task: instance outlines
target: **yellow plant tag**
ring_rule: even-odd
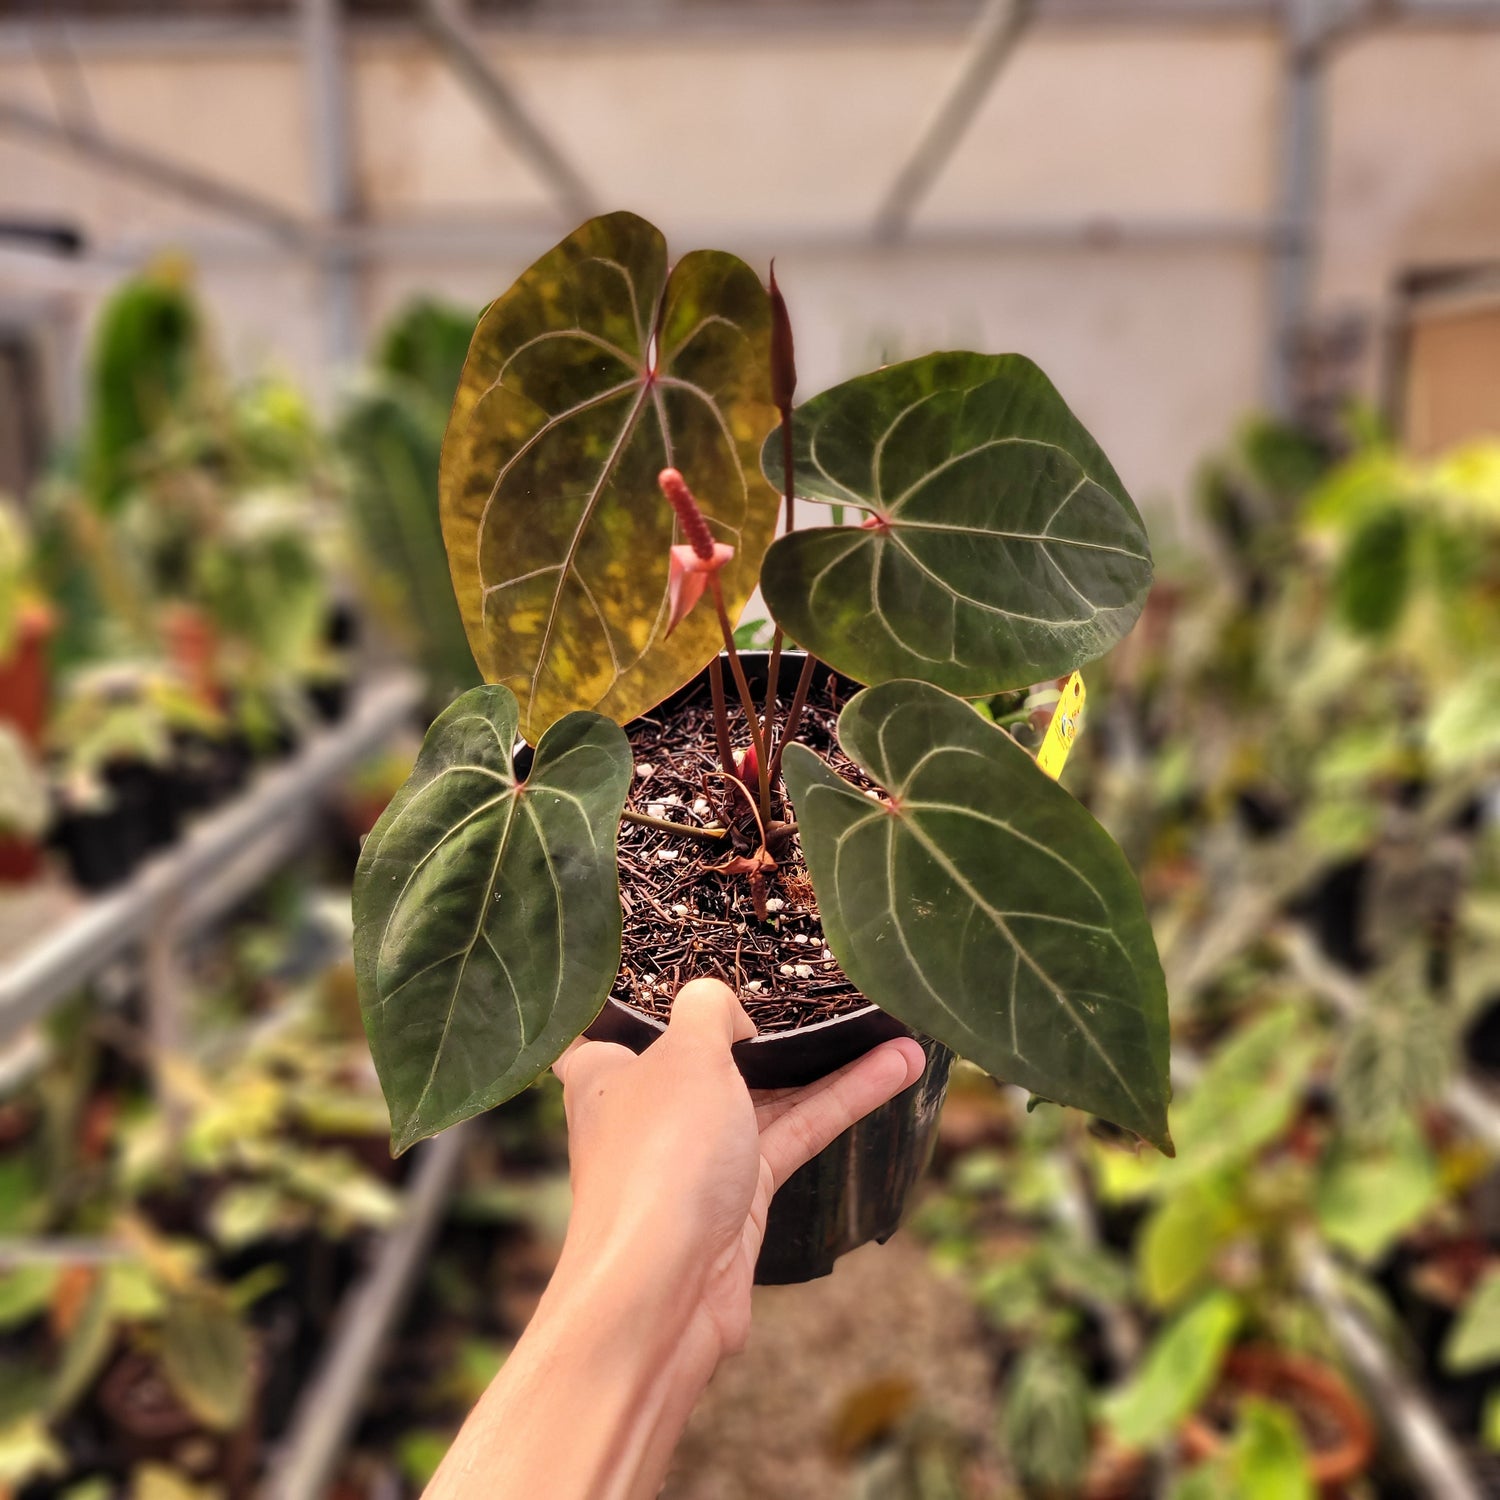
[[[1044,772],[1055,780],[1059,778],[1078,732],[1085,700],[1085,687],[1080,673],[1074,670],[1062,689],[1056,709],[1037,755],[1037,763]]]

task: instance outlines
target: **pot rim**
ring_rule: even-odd
[[[802,1038],[835,1029],[845,1023],[868,1019],[871,1014],[879,1014],[886,1017],[893,1023],[904,1028],[904,1024],[874,1003],[867,1000],[861,1007],[803,1026],[762,1033],[735,1043],[735,1050],[797,1038]],[[615,1005],[658,1032],[665,1032],[668,1022],[610,994],[606,997],[605,1006]]]

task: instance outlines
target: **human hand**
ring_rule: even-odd
[[[574,1202],[560,1276],[584,1262],[634,1266],[679,1291],[673,1312],[684,1314],[686,1336],[698,1341],[711,1368],[723,1354],[741,1349],[749,1332],[751,1287],[772,1194],[791,1174],[857,1121],[920,1078],[926,1063],[921,1047],[909,1037],[885,1043],[827,1078],[801,1088],[753,1092],[745,1086],[730,1051],[732,1043],[755,1035],[755,1028],[731,988],[714,979],[697,979],[681,988],[664,1035],[639,1056],[615,1043],[576,1041],[555,1067],[564,1084]]]
[[[681,988],[666,1033],[640,1056],[617,1044],[580,1040],[555,1065],[564,1085],[574,1202],[562,1256],[531,1323],[461,1431],[428,1488],[426,1500],[487,1500],[545,1492],[551,1500],[647,1500],[658,1493],[688,1414],[723,1354],[741,1348],[749,1332],[751,1283],[772,1195],[781,1182],[851,1125],[920,1077],[926,1062],[920,1046],[909,1038],[886,1043],[842,1070],[805,1088],[752,1094],[743,1083],[729,1050],[755,1032],[732,990],[715,980],[697,980]]]

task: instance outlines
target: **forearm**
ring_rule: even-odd
[[[693,1319],[693,1304],[673,1270],[639,1254],[570,1256],[567,1251],[527,1331],[468,1419],[428,1489],[425,1500],[528,1500],[543,1493],[551,1500],[650,1500],[659,1490],[681,1431],[718,1358],[714,1336]]]

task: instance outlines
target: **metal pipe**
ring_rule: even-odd
[[[756,38],[822,35],[848,37],[852,20],[849,6],[812,2],[803,6],[648,7],[547,5],[485,16],[473,26],[477,37],[650,38],[666,31],[674,38]],[[300,45],[295,25],[275,16],[247,16],[230,20],[187,15],[141,16],[135,18],[83,17],[70,23],[78,52],[93,56],[150,56],[194,54],[286,54]],[[1046,30],[1096,27],[1204,32],[1275,24],[1281,13],[1281,0],[1044,0],[1036,24]],[[859,10],[858,29],[863,37],[933,36],[971,26],[976,7],[961,0],[932,0],[919,6],[894,0]],[[1391,24],[1407,31],[1495,28],[1500,25],[1500,7],[1491,0],[1395,0]],[[362,41],[407,43],[422,32],[412,21],[396,15],[355,17],[348,29]],[[35,22],[0,19],[0,57],[29,58],[32,54]]]
[[[163,912],[224,870],[244,847],[268,836],[274,825],[306,822],[307,810],[337,779],[406,721],[422,696],[420,679],[402,673],[367,690],[344,725],[320,735],[290,764],[266,774],[244,797],[195,826],[181,843],[147,863],[126,886],[89,901],[70,919],[40,937],[34,945],[0,972],[0,1047],[71,992],[85,984],[119,953],[145,940]],[[248,879],[264,878],[259,866],[246,866]]]
[[[1276,241],[1280,227],[1260,218],[1211,215],[1124,218],[1099,214],[1091,216],[961,222],[929,222],[904,234],[901,248],[965,251],[1028,251],[1239,250],[1262,251]],[[362,254],[419,256],[430,253],[493,257],[511,252],[533,254],[553,242],[554,226],[506,220],[468,220],[445,223],[413,221],[369,224],[350,231],[349,240]],[[743,254],[842,253],[871,251],[869,232],[857,227],[824,229],[791,223],[781,228],[760,223],[684,222],[673,225],[676,242],[723,246]]]
[[[1283,421],[1295,416],[1297,372],[1311,305],[1325,113],[1323,8],[1319,0],[1287,0],[1287,27],[1283,45],[1283,69],[1276,216],[1282,228],[1269,261],[1270,337],[1266,375],[1266,397],[1269,410]]]
[[[904,236],[914,213],[965,134],[1036,11],[1038,0],[986,0],[964,54],[907,160],[897,172],[875,216],[873,231],[876,240],[887,244]]]
[[[1059,252],[1123,254],[1164,251],[1196,254],[1263,253],[1276,237],[1276,226],[1252,219],[1205,217],[1172,219],[1019,221],[927,226],[912,231],[886,253],[992,253],[1020,255]],[[557,226],[498,220],[367,223],[336,233],[352,256],[365,260],[523,266],[555,241]],[[273,246],[198,231],[115,242],[68,261],[32,252],[0,247],[0,263],[8,275],[48,286],[89,288],[150,260],[166,248],[182,250],[204,265],[264,266],[287,262],[286,253]],[[716,244],[750,258],[771,254],[838,255],[874,252],[867,230],[819,230],[789,226],[783,235],[762,225],[684,225],[673,234],[680,243]]]
[[[341,0],[302,0],[300,13],[303,57],[311,122],[310,143],[318,208],[326,230],[349,225],[357,215],[357,198],[349,118]],[[338,240],[329,240],[320,249],[328,356],[336,366],[354,361],[360,348],[359,264]]]
[[[594,211],[594,196],[588,185],[528,112],[507,83],[485,60],[473,31],[460,16],[455,0],[419,0],[416,14],[441,56],[501,131],[548,183],[569,221],[587,219]]]
[[[1325,955],[1310,932],[1298,924],[1283,926],[1278,935],[1281,949],[1295,976],[1347,1018],[1356,1019],[1368,1013],[1369,1001],[1364,985]],[[1500,1154],[1500,1104],[1471,1079],[1460,1077],[1451,1080],[1445,1091],[1442,1103],[1490,1151]]]
[[[847,4],[809,3],[773,7],[724,5],[638,6],[601,1],[597,4],[518,7],[476,18],[473,29],[477,37],[651,38],[666,32],[673,38],[775,38],[823,34],[846,39],[856,19]],[[283,18],[267,15],[223,19],[186,15],[139,16],[134,18],[82,17],[70,23],[80,49],[96,55],[176,54],[209,52],[284,53],[299,45],[295,27]],[[1091,27],[1211,30],[1273,24],[1279,16],[1280,0],[1044,0],[1038,23],[1051,28]],[[963,32],[971,28],[978,7],[970,0],[926,0],[920,5],[888,0],[859,8],[856,21],[861,36],[896,37]],[[422,28],[400,15],[378,14],[352,17],[349,30],[362,41],[409,43]],[[30,54],[34,23],[0,19],[0,53]],[[1487,15],[1488,0],[1452,0],[1439,11],[1461,21]]]
[[[1404,1453],[1411,1476],[1432,1500],[1483,1500],[1483,1493],[1456,1443],[1422,1391],[1400,1370],[1377,1335],[1345,1298],[1339,1285],[1336,1266],[1319,1245],[1309,1237],[1298,1246],[1298,1274],[1305,1294],[1318,1309],[1354,1373],[1378,1407],[1387,1428]]]
[[[1340,8],[1322,0],[1285,0],[1282,107],[1278,153],[1276,220],[1280,227],[1269,261],[1270,341],[1266,371],[1266,397],[1269,410],[1284,421],[1296,417],[1298,403],[1297,380],[1314,303],[1327,111],[1326,69],[1336,49],[1377,24],[1405,22],[1418,14],[1400,0],[1350,0]],[[1432,7],[1423,5],[1421,15],[1429,19]],[[1500,22],[1500,6],[1494,6],[1496,20]]]
[[[219,212],[261,229],[283,245],[305,254],[317,242],[314,228],[302,218],[267,199],[152,151],[108,136],[82,123],[64,124],[16,100],[0,99],[0,131],[25,137],[61,149],[183,199],[196,206]]]
[[[457,1125],[426,1144],[404,1200],[403,1220],[382,1239],[373,1266],[342,1302],[327,1351],[300,1397],[290,1432],[274,1458],[262,1492],[263,1500],[318,1500],[325,1492],[370,1380],[374,1377],[379,1353],[408,1296],[458,1170],[468,1133],[466,1125]]]
[[[6,1271],[26,1266],[105,1266],[137,1258],[140,1252],[122,1240],[117,1239],[63,1236],[7,1236],[0,1239],[0,1270]]]

